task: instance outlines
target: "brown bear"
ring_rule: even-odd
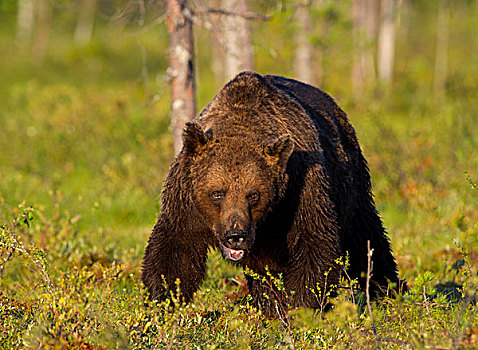
[[[185,302],[190,300],[205,276],[208,248],[217,247],[226,259],[249,269],[261,276],[268,271],[275,276],[281,273],[289,307],[320,307],[320,301],[314,289],[325,289],[339,282],[341,268],[335,261],[348,251],[350,266],[347,275],[358,279],[361,287],[365,287],[364,274],[367,270],[367,240],[373,250],[373,273],[370,287],[374,293],[387,288],[390,281],[398,285],[397,267],[384,229],[374,204],[369,172],[354,131],[345,114],[330,96],[316,88],[284,77],[243,72],[223,87],[192,123],[187,124],[183,137],[183,148],[172,164],[163,188],[161,213],[151,235],[144,257],[142,279],[152,299],[165,299],[178,278]],[[248,286],[253,299],[266,315],[276,318],[278,310],[285,310],[284,301],[263,294],[271,291],[257,279],[247,275]]]

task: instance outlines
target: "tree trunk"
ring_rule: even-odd
[[[239,16],[229,15],[227,16],[223,16],[223,28],[226,48],[225,69],[226,79],[230,79],[243,70],[253,70],[253,52],[250,25],[248,20]],[[223,0],[223,6],[226,10],[237,13],[243,13],[247,12],[247,5],[246,0]]]
[[[219,16],[211,16],[210,20],[212,25],[210,32],[211,33],[212,49],[212,62],[211,66],[214,76],[215,86],[217,90],[224,85],[224,81],[225,75],[224,70],[225,58],[223,41],[224,41],[221,31],[222,23],[222,18]],[[210,0],[210,7],[216,9],[221,8],[221,0]]]
[[[299,5],[296,12],[296,20],[298,25],[298,29],[295,36],[295,40],[297,44],[295,52],[295,75],[297,79],[315,86],[317,82],[315,71],[315,66],[314,51],[310,39],[313,29],[311,18],[309,12],[310,8],[303,4],[297,4]]]
[[[447,0],[440,0],[438,6],[437,29],[435,62],[434,81],[434,94],[438,97],[443,97],[445,93],[447,73],[448,59],[449,31],[449,26],[450,8]]]
[[[379,81],[385,85],[387,85],[391,82],[393,75],[393,68],[395,45],[396,18],[397,8],[397,0],[381,0],[381,6],[380,27],[378,37],[377,60],[378,75]]]
[[[36,7],[37,21],[37,25],[35,31],[35,37],[32,49],[32,62],[37,65],[41,65],[43,62],[47,52],[49,41],[50,35],[51,23],[52,9],[49,0],[36,0],[35,3]]]
[[[18,0],[17,21],[17,30],[16,35],[18,40],[23,43],[30,43],[32,36],[33,29],[34,23],[34,4],[33,0]]]
[[[354,44],[354,62],[352,72],[352,85],[355,91],[360,92],[367,85],[375,81],[376,75],[374,65],[373,44],[376,37],[377,29],[379,4],[377,0],[354,0],[352,8]]]
[[[170,64],[168,72],[171,80],[171,108],[170,117],[172,130],[174,138],[174,151],[177,156],[182,147],[182,135],[185,124],[193,119],[196,113],[195,94],[194,61],[193,39],[192,24],[191,20],[187,15],[189,11],[187,0],[167,0],[168,15],[167,22],[169,37],[169,56]]]
[[[74,41],[79,44],[86,44],[90,42],[92,36],[94,24],[94,20],[96,11],[97,4],[97,0],[81,0],[78,7],[78,21],[75,30],[74,37]]]

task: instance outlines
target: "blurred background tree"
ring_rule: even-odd
[[[228,10],[232,14],[222,16],[222,32],[224,36],[224,47],[226,52],[225,57],[225,79],[231,79],[241,71],[254,69],[253,56],[252,35],[249,21],[241,15],[247,13],[248,9],[246,0],[223,0],[222,4],[224,9]]]
[[[194,42],[192,24],[192,12],[188,5],[188,0],[167,0],[167,21],[169,37],[169,64],[168,73],[171,84],[171,108],[170,117],[174,140],[174,150],[175,154],[179,153],[182,147],[182,132],[187,122],[191,121],[196,114],[195,89],[194,48]]]
[[[436,1],[382,0],[353,0],[342,2],[326,0],[304,0],[258,1],[248,4],[246,0],[186,0],[181,2],[183,16],[197,31],[203,31],[197,46],[195,64],[211,67],[218,87],[240,71],[263,67],[254,63],[279,56],[287,61],[287,65],[278,70],[313,84],[327,80],[325,71],[341,70],[350,73],[350,78],[341,77],[342,81],[355,96],[389,86],[393,79],[396,66],[394,59],[400,40],[410,34],[416,39],[421,35],[408,17],[418,17],[424,24],[433,19],[436,23],[434,40],[431,35],[426,47],[436,41],[435,56],[433,70],[433,89],[437,95],[444,94],[447,79],[449,24],[451,10],[463,11],[476,9],[476,2],[466,1],[450,4],[445,0]],[[163,26],[167,10],[166,1],[154,0],[57,0],[3,0],[3,16],[8,24],[12,15],[16,16],[16,37],[18,42],[31,47],[32,63],[41,65],[51,44],[50,35],[52,30],[63,36],[71,30],[72,44],[87,45],[96,33],[101,38],[105,33],[105,28],[123,25],[125,37],[132,34],[127,31],[141,30],[153,35]],[[342,55],[338,61],[334,57],[338,51]],[[273,66],[265,67],[265,71],[274,70]],[[410,49],[410,43],[402,48]],[[349,62],[341,62],[346,56]],[[167,40],[163,35],[159,40]]]
[[[297,80],[299,80],[314,85],[316,85],[319,79],[320,67],[316,62],[314,48],[311,38],[314,32],[311,9],[312,2],[304,3],[301,1],[296,1],[295,18],[297,25],[295,39],[296,43],[295,56],[295,68],[294,72]]]
[[[74,41],[79,44],[86,44],[90,42],[93,33],[94,23],[95,16],[97,8],[97,0],[80,0],[78,4],[78,18],[75,29],[74,36]]]

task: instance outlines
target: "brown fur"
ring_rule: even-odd
[[[364,285],[363,272],[367,270],[367,240],[374,250],[373,290],[385,287],[389,281],[399,283],[396,264],[372,197],[369,173],[353,129],[344,113],[330,96],[311,86],[278,76],[262,76],[246,71],[227,84],[184,132],[184,147],[172,165],[164,186],[161,214],[150,238],[143,264],[143,280],[152,298],[164,298],[178,277],[181,282],[181,290],[186,301],[190,300],[205,276],[208,247],[219,247],[226,257],[263,275],[267,267],[274,274],[282,273],[286,292],[295,291],[289,302],[292,307],[304,306],[318,308],[320,303],[310,289],[338,283],[340,269],[334,261],[347,251],[350,256],[350,275]],[[267,289],[258,281],[248,277],[249,289],[255,301],[270,316],[277,316],[276,300],[262,296]]]

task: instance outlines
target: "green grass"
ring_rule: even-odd
[[[376,347],[377,339],[381,348],[401,349],[405,348],[472,349],[478,346],[478,323],[476,300],[478,255],[478,171],[477,81],[478,64],[470,49],[478,47],[477,28],[478,12],[475,5],[454,4],[451,16],[450,62],[446,96],[438,99],[432,92],[435,12],[428,1],[409,8],[409,22],[421,24],[398,36],[396,80],[387,92],[358,94],[352,91],[349,82],[351,49],[350,24],[345,17],[332,29],[324,46],[325,75],[322,87],[334,96],[348,114],[370,165],[377,205],[388,230],[402,277],[408,280],[410,291],[407,295],[371,303],[378,339],[373,335],[372,319],[364,306],[348,289],[341,289],[331,311],[291,310],[286,322],[266,319],[244,299],[240,302],[240,287],[233,282],[242,279],[242,272],[224,261],[216,251],[208,259],[209,275],[191,304],[169,309],[167,302],[147,308],[140,278],[141,261],[147,239],[158,215],[161,186],[172,158],[172,137],[168,128],[169,94],[165,78],[167,65],[165,28],[161,26],[137,36],[130,35],[135,27],[122,28],[99,21],[92,43],[82,47],[72,44],[70,31],[53,31],[48,53],[41,67],[30,63],[30,49],[14,41],[14,18],[8,8],[1,11],[0,36],[0,190],[0,348],[72,348],[89,345],[101,348],[151,348],[231,349],[308,348],[367,349]],[[267,23],[256,24],[255,45],[258,71],[292,76],[293,49],[287,12],[282,12]],[[215,93],[207,32],[198,29],[198,106],[203,107]],[[56,10],[54,28],[71,28],[72,14]],[[144,79],[142,58],[138,42],[145,48],[148,79]],[[347,10],[341,8],[337,15],[346,16]]]

